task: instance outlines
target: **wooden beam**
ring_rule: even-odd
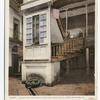
[[[79,2],[68,5],[65,6],[59,9],[61,11],[68,9],[75,8],[76,7],[85,6],[87,4],[95,3],[95,0],[86,0],[88,1]]]
[[[50,1],[51,3],[51,0],[37,0],[33,1],[27,2],[23,4],[22,3],[21,10],[24,10],[35,7],[42,5],[46,5],[47,3],[47,6]]]
[[[67,9],[67,17],[71,17],[80,15],[85,14],[86,14],[86,8],[84,7],[83,7],[69,11]],[[88,7],[88,13],[95,12],[95,6],[93,5],[89,6]],[[60,14],[61,19],[62,18],[66,18],[66,11],[62,12]]]
[[[88,5],[86,3],[86,38],[88,35]]]
[[[88,75],[90,71],[89,64],[89,48],[86,48],[86,69]]]
[[[89,69],[90,71],[89,64],[89,48],[86,48],[86,69],[88,75],[89,73]],[[88,5],[86,3],[86,33],[85,37],[88,37]]]
[[[68,11],[66,9],[66,34],[68,30]]]

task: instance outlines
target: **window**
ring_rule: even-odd
[[[46,22],[47,24],[46,19],[46,14],[40,14],[42,15],[37,15],[30,17],[26,19],[26,25],[27,23],[26,28],[27,29],[26,36],[26,41],[28,45],[35,44],[45,44],[45,42],[44,41],[47,36],[46,37],[47,33],[46,35],[47,31],[47,26]]]
[[[33,16],[33,43],[35,44],[39,44],[39,15],[35,15],[37,16]]]
[[[42,14],[41,16],[40,14],[40,27],[39,25],[40,29],[40,44],[44,44],[44,40],[47,36],[46,37],[47,33],[46,35],[47,30],[46,32],[47,27],[46,22],[46,14]]]
[[[32,36],[33,38],[32,33],[32,17],[30,17],[26,19],[26,41],[27,45],[31,45],[33,41],[33,40]]]
[[[20,39],[19,38],[19,29],[20,31],[19,26],[20,24],[18,19],[14,18],[13,29],[13,38],[16,40]]]

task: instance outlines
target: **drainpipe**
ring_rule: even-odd
[[[86,69],[88,75],[89,73],[89,69],[90,71],[89,64],[89,48],[86,48]],[[86,4],[86,34],[85,38],[86,38],[88,37],[88,4]],[[86,39],[85,39],[85,43],[86,43]]]
[[[68,8],[66,11],[66,34],[68,30]]]

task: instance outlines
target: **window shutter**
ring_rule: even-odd
[[[28,17],[30,18],[26,18],[26,45],[28,46],[33,44],[33,38],[32,25],[32,17]]]
[[[43,14],[39,16],[39,43],[42,44],[46,44],[45,38],[46,40],[47,36],[47,21],[46,14]]]

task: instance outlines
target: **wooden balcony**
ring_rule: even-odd
[[[63,43],[58,43],[52,44],[52,61],[62,61],[62,60],[71,58],[78,55],[79,53],[80,55],[80,51],[84,48],[84,39],[82,37],[78,37],[78,38],[69,39],[67,40]]]

